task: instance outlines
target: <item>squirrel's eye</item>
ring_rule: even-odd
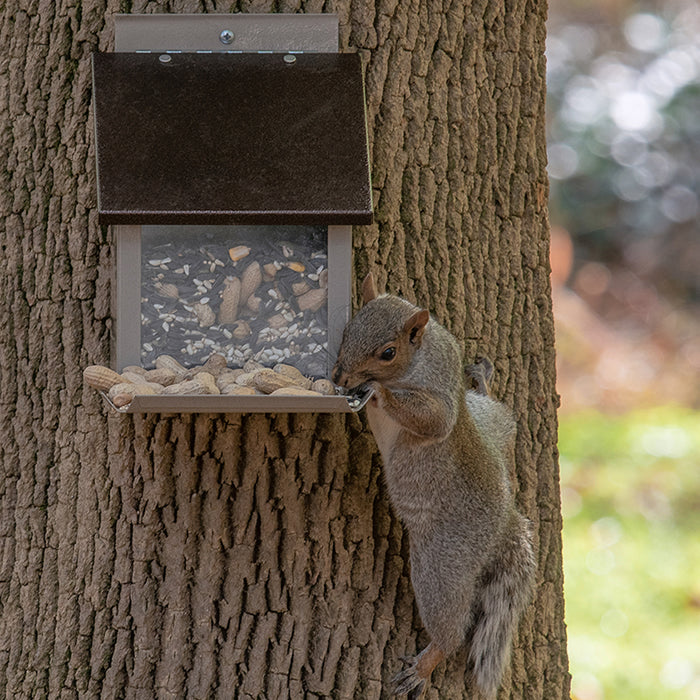
[[[381,354],[379,358],[385,361],[389,361],[393,360],[396,355],[396,350],[394,346],[386,348]]]

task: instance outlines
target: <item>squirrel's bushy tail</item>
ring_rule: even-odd
[[[486,568],[478,592],[479,614],[474,623],[471,642],[470,657],[478,686],[487,697],[495,697],[506,664],[510,655],[512,636],[520,616],[530,600],[534,583],[535,561],[532,547],[530,522],[514,510],[503,540],[498,546],[494,563]]]

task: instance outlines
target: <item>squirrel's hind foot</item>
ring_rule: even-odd
[[[392,690],[395,695],[406,695],[409,700],[418,700],[424,696],[428,680],[433,670],[445,657],[441,650],[432,642],[421,652],[415,656],[405,656],[400,659],[407,667],[396,675],[392,680]]]
[[[490,382],[492,378],[494,370],[494,366],[490,359],[486,357],[481,357],[476,360],[475,364],[467,365],[464,369],[466,377],[472,384],[474,390],[483,395],[490,396]]]
[[[410,700],[418,700],[424,696],[426,685],[426,679],[419,676],[418,669],[418,656],[413,657],[402,657],[401,660],[407,667],[395,675],[391,682],[393,694],[399,696],[405,696]]]

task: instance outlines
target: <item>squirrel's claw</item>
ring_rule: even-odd
[[[407,667],[398,673],[392,680],[392,688],[395,695],[406,695],[409,700],[418,700],[423,697],[427,686],[427,682],[434,668],[445,658],[444,653],[432,642],[416,656],[404,656],[400,659]]]
[[[466,376],[474,386],[474,389],[479,393],[490,397],[490,382],[493,375],[494,366],[490,359],[483,357],[477,359],[474,365],[468,365],[464,368]]]
[[[400,659],[408,667],[398,673],[391,681],[392,687],[392,691],[394,695],[406,695],[409,700],[418,700],[423,696],[426,686],[425,679],[419,676],[417,668],[417,657],[405,656]]]
[[[426,685],[424,681],[420,686],[409,692],[407,696],[407,700],[421,700],[424,696]]]

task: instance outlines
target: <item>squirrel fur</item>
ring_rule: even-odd
[[[515,508],[508,467],[514,445],[515,423],[507,408],[487,395],[492,365],[486,360],[467,368],[478,389],[467,391],[461,352],[455,338],[425,311],[396,296],[378,294],[370,272],[363,285],[364,306],[346,326],[332,378],[349,391],[368,384],[376,393],[367,405],[368,420],[382,456],[390,500],[409,533],[412,584],[421,619],[432,641],[420,654],[405,661],[407,666],[393,679],[393,693],[414,699],[422,697],[433,668],[466,642],[470,644],[469,658],[478,688],[488,698],[495,697],[509,656],[513,632],[532,595],[535,566],[530,523]]]

